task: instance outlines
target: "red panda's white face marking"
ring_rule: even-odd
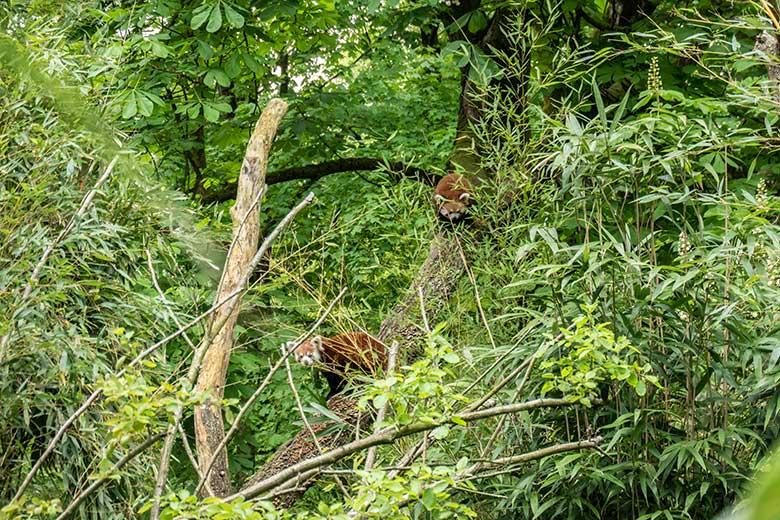
[[[433,198],[437,211],[439,217],[453,222],[457,222],[463,219],[466,215],[468,211],[468,207],[474,203],[470,192],[471,186],[468,180],[462,175],[451,173],[440,179],[435,189],[435,193]]]
[[[312,338],[304,342],[294,351],[295,361],[304,366],[310,367],[317,363],[322,362],[322,340],[321,336],[315,336]],[[287,345],[289,351],[295,346],[295,342],[288,342]]]

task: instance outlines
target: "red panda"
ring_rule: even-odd
[[[380,368],[387,369],[387,353],[383,344],[369,335],[362,332],[349,332],[329,338],[315,336],[304,342],[294,351],[295,361],[305,366],[312,366],[316,364],[322,364],[321,369],[329,385],[330,390],[327,399],[340,392],[346,387],[346,373],[349,368],[357,369],[368,375],[376,375]],[[290,351],[294,346],[295,342],[288,342],[287,347]]]
[[[437,215],[442,219],[455,223],[463,220],[466,216],[468,211],[468,207],[474,203],[471,194],[471,185],[468,180],[462,175],[454,173],[450,173],[439,180],[435,189],[435,193],[433,198],[437,211]]]

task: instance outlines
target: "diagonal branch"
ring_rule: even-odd
[[[22,294],[17,303],[17,307],[22,307],[28,300],[40,276],[41,272],[49,257],[57,247],[61,244],[64,239],[73,229],[77,223],[90,207],[94,198],[103,185],[109,178],[119,158],[118,154],[111,161],[101,176],[90,191],[83,198],[79,208],[66,226],[50,244],[45,249],[38,263],[34,268],[29,280],[24,289]],[[16,324],[15,320],[11,320],[10,324],[6,333],[0,339],[0,362],[4,360],[8,342],[12,334]]]
[[[270,477],[254,483],[237,493],[225,498],[228,501],[240,498],[251,499],[285,484],[291,479],[295,479],[301,474],[336,462],[352,454],[374,446],[390,444],[400,438],[434,429],[445,424],[456,424],[464,422],[472,422],[500,415],[543,408],[570,406],[576,404],[566,399],[537,399],[530,401],[500,406],[469,412],[457,414],[452,417],[434,421],[419,422],[401,426],[389,426],[369,436],[343,445],[325,453],[290,466]]]
[[[77,495],[59,516],[55,520],[63,520],[69,517],[76,509],[90,494],[107,481],[113,479],[109,476],[103,476],[93,481],[91,485]],[[153,444],[165,436],[164,431],[150,436],[143,442],[137,446],[123,457],[114,465],[113,470],[118,471],[125,465],[141,454]]]

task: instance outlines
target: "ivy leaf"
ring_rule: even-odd
[[[221,28],[222,24],[222,15],[219,6],[215,6],[212,11],[206,29],[209,33],[213,33],[217,31]]]

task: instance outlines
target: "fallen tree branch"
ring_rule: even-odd
[[[253,256],[257,251],[260,234],[259,217],[259,198],[265,189],[266,171],[270,149],[280,122],[287,111],[287,103],[280,99],[271,99],[258,120],[247,145],[238,180],[236,203],[230,210],[233,227],[234,246],[229,252],[217,291],[217,301],[235,289],[245,286]],[[220,322],[214,333],[214,323],[206,327],[203,343],[207,345],[202,364],[196,363],[197,381],[195,388],[199,393],[208,392],[206,400],[195,407],[194,414],[197,457],[203,468],[216,456],[217,470],[210,473],[203,471],[215,496],[223,496],[230,493],[231,483],[226,450],[213,451],[221,444],[225,434],[221,405],[227,371],[234,339],[233,333],[238,314],[241,295],[234,299],[235,305],[221,309],[214,316],[213,321]],[[293,210],[281,223],[282,228],[298,212]],[[153,507],[151,520],[156,520],[158,516],[158,507]]]
[[[597,448],[603,440],[601,436],[597,436],[587,440],[559,444],[536,450],[523,454],[505,457],[484,462],[479,462],[484,466],[506,466],[512,464],[522,463],[560,453],[570,451],[588,448]]]
[[[460,422],[471,422],[499,415],[543,408],[570,406],[576,404],[566,399],[538,399],[526,402],[517,403],[457,414],[451,417],[431,422],[419,422],[403,426],[389,426],[367,437],[345,444],[323,454],[292,465],[270,477],[249,486],[239,492],[225,498],[226,502],[239,498],[250,499],[272,490],[297,477],[302,473],[334,463],[352,454],[374,446],[389,444],[400,438],[434,429],[442,425]]]
[[[179,428],[184,408],[179,402],[173,415],[173,422],[169,425],[162,451],[153,500],[153,506],[150,512],[150,520],[159,520],[160,499],[167,480],[170,457],[177,432]],[[195,353],[187,375],[186,384],[186,391],[190,392],[199,374],[200,364],[207,348],[211,345],[211,341],[202,341],[198,347],[192,344],[187,335],[183,334],[185,339]],[[231,258],[231,252],[242,235],[241,231],[246,223],[250,216],[258,217],[256,209],[267,190],[267,186],[263,185],[257,191],[253,202],[246,210],[244,215],[240,222],[229,247],[227,257]],[[157,284],[150,255],[147,250],[148,259],[150,271],[161,298],[166,302],[164,295]],[[219,284],[221,288],[224,278],[226,269],[223,269]],[[207,493],[214,495],[213,489],[207,484]],[[173,312],[171,311],[177,326],[181,327],[181,325]],[[200,469],[196,467],[196,474],[201,475]],[[232,310],[226,314],[230,316]],[[226,323],[227,317],[222,323]]]
[[[246,290],[246,286],[253,271],[268,249],[271,242],[275,240],[291,219],[285,218],[269,236],[252,259],[237,288],[223,299],[174,332],[150,346],[138,355],[122,369],[116,373],[115,377],[122,377],[128,370],[137,366],[147,357],[174,339],[181,335],[224,306],[234,307],[239,303],[235,298]],[[83,403],[61,426],[49,443],[46,449],[30,470],[11,502],[18,500],[32,480],[44,462],[51,454],[67,430],[98,398],[102,393],[102,388],[97,388]],[[293,211],[297,214],[313,200],[314,194],[310,193]],[[225,323],[226,318],[215,324],[212,330],[218,330]],[[193,363],[199,363],[197,352]]]
[[[173,421],[168,428],[161,455],[154,495],[153,506],[150,512],[150,520],[157,520],[159,516],[160,498],[164,489],[167,479],[170,458],[177,431],[181,429],[180,424],[183,412],[183,406],[179,402],[173,415]],[[183,337],[195,353],[187,375],[186,384],[186,391],[190,392],[199,374],[200,362],[204,355],[205,350],[210,344],[203,341],[197,348],[185,333]],[[230,257],[236,243],[241,235],[241,231],[250,215],[257,216],[254,210],[260,202],[268,187],[263,185],[258,191],[253,202],[246,211],[231,242],[227,256]],[[147,248],[148,264],[153,281],[163,302],[168,306],[169,305],[157,282],[150,253]],[[168,308],[177,326],[182,327],[175,314]],[[225,277],[224,269],[220,279],[220,287]],[[206,486],[209,494],[214,493],[210,486]],[[201,476],[200,468],[196,467],[196,473]],[[187,442],[185,437],[182,441]]]
[[[455,479],[455,483],[487,478],[503,474],[516,472],[518,468],[514,467],[488,473],[474,475],[474,472],[485,466],[505,466],[511,464],[516,464],[523,463],[560,453],[585,449],[598,449],[603,439],[599,436],[586,440],[560,444],[509,457],[487,461],[477,462],[462,472],[463,477]],[[408,505],[413,499],[408,497],[395,505],[400,508]],[[445,481],[436,481],[424,486],[423,489],[429,489],[434,487]],[[467,488],[463,491],[469,491]]]

